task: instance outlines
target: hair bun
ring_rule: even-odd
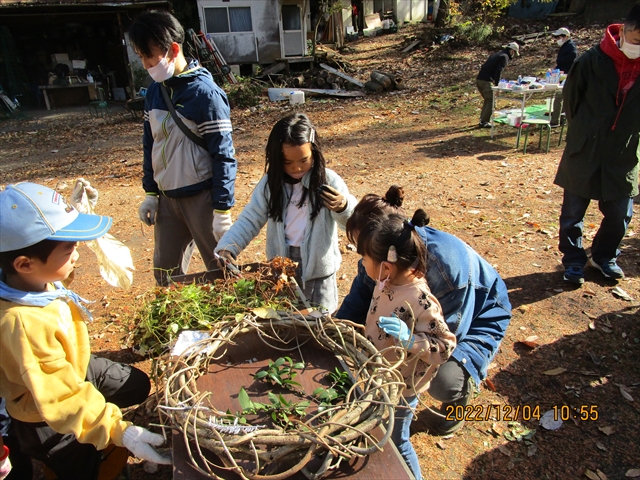
[[[385,202],[389,204],[390,206],[398,208],[402,206],[404,198],[404,192],[403,188],[397,185],[393,185],[389,187],[389,188],[384,197]]]

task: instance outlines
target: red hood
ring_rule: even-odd
[[[621,24],[613,24],[608,26],[600,45],[602,51],[613,60],[615,68],[619,78],[618,91],[616,102],[619,108],[618,116],[624,102],[627,93],[640,75],[640,58],[633,60],[629,59],[620,49],[618,45],[620,33]],[[612,128],[615,129],[615,121]]]
[[[620,49],[618,45],[620,29],[622,25],[620,24],[612,24],[607,27],[603,38],[600,43],[600,47],[605,54],[613,59],[617,70],[618,72],[625,60],[629,60]]]

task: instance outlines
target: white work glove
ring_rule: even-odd
[[[1,461],[0,462],[0,480],[6,478],[9,474],[11,472],[12,466],[9,458],[8,456]]]
[[[158,208],[159,199],[157,195],[153,194],[147,194],[144,200],[140,206],[138,211],[140,220],[147,225],[150,226],[155,224],[156,216]]]
[[[172,465],[172,460],[159,454],[153,447],[164,444],[164,439],[161,435],[153,433],[139,426],[131,425],[125,429],[123,436],[123,446],[126,448],[138,458],[158,464],[168,465]]]
[[[229,210],[224,211],[220,210],[214,210],[213,227],[214,237],[217,243],[231,226],[232,222],[230,212]]]
[[[93,214],[99,197],[98,191],[89,184],[91,183],[80,177],[76,179],[76,183],[72,192],[70,202],[79,212]],[[86,194],[86,201],[82,200]]]

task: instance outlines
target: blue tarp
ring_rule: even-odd
[[[516,18],[528,19],[535,18],[542,18],[549,14],[554,12],[559,0],[554,0],[550,2],[544,2],[537,0],[518,0],[516,3],[510,6],[508,16]]]

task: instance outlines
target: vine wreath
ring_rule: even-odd
[[[404,360],[406,352],[398,348],[398,361],[392,365],[359,331],[362,327],[349,321],[336,319],[313,312],[308,315],[263,309],[256,309],[242,318],[218,322],[209,333],[210,337],[200,341],[181,356],[166,356],[158,363],[158,409],[169,419],[169,423],[182,434],[190,462],[195,469],[211,478],[220,479],[211,467],[233,471],[243,479],[260,480],[281,480],[300,472],[310,479],[318,479],[345,459],[366,456],[381,450],[388,440],[393,429],[394,410],[401,398],[404,382],[398,369]],[[286,429],[275,424],[267,426],[244,425],[230,419],[230,413],[215,409],[211,392],[199,392],[196,383],[197,378],[207,373],[210,361],[224,358],[227,345],[232,345],[238,336],[254,331],[263,343],[279,351],[298,350],[308,341],[313,341],[342,360],[353,376],[354,382],[344,401],[325,410],[316,412],[300,420],[292,420]],[[378,439],[369,432],[389,419],[385,436]],[[307,464],[311,459],[323,454],[324,459],[319,469],[311,473]],[[205,457],[205,450],[213,451],[224,465],[217,465]]]

